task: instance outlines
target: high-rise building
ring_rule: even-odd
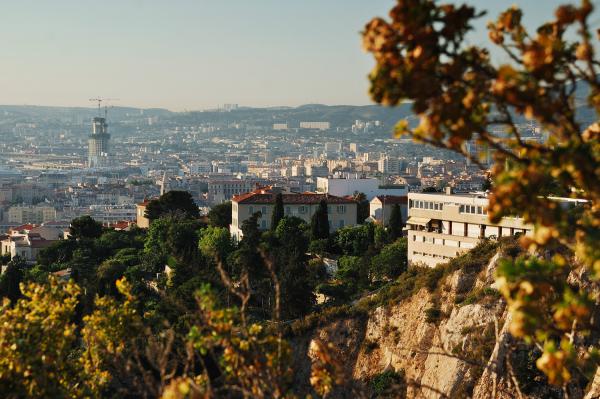
[[[101,117],[95,117],[92,121],[92,133],[89,137],[88,144],[88,167],[92,168],[106,166],[108,162],[109,142],[110,136],[107,132],[107,128],[106,119]]]

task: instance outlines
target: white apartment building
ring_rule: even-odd
[[[337,178],[317,177],[317,193],[325,193],[336,196],[350,196],[356,193],[364,193],[370,202],[375,196],[383,195],[406,196],[408,192],[407,188],[403,186],[381,186],[379,180],[375,178]]]
[[[256,187],[256,182],[254,181],[243,179],[231,179],[229,180],[219,180],[209,181],[208,186],[208,201],[212,204],[218,204],[230,200],[235,195],[237,195],[251,191]]]
[[[307,176],[316,177],[325,177],[329,175],[329,169],[327,165],[326,164],[322,164],[308,163],[305,170]]]
[[[342,143],[340,142],[326,142],[324,148],[325,152],[329,154],[332,153],[336,154],[341,152],[342,150]]]
[[[522,218],[504,218],[499,224],[493,224],[489,221],[487,213],[488,200],[484,195],[470,194],[414,193],[408,193],[408,218],[406,225],[408,240],[408,259],[411,264],[423,264],[432,267],[445,262],[476,246],[479,240],[483,238],[497,238],[505,236],[513,236],[517,234],[531,234],[532,226],[524,224]]]
[[[378,172],[386,174],[400,174],[402,166],[402,161],[396,158],[390,158],[387,156],[381,158],[378,162]]]
[[[282,193],[285,216],[294,216],[303,219],[306,223],[310,223],[312,215],[315,213],[323,199],[327,200],[330,232],[346,226],[353,226],[357,224],[357,204],[353,199],[322,194],[308,193],[297,194],[289,193]],[[276,197],[275,193],[269,188],[264,188],[234,197],[232,201],[232,223],[230,227],[231,235],[237,240],[242,239],[242,223],[256,213],[260,211],[261,215],[258,219],[258,227],[263,231],[271,228],[271,219]]]
[[[90,216],[97,221],[103,223],[114,223],[122,221],[132,221],[136,220],[137,214],[135,205],[93,205],[89,207],[90,211]]]
[[[312,122],[307,121],[305,122],[300,122],[300,128],[303,129],[323,130],[327,130],[330,129],[330,122],[322,122],[324,121]]]
[[[11,206],[8,211],[8,222],[11,223],[26,224],[24,223],[41,224],[50,221],[56,220],[57,216],[56,208],[49,206]]]
[[[209,162],[191,162],[187,168],[188,169],[188,173],[194,175],[202,174],[202,175],[211,173],[212,171],[212,164]]]

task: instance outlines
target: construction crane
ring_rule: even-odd
[[[98,106],[98,116],[101,116],[101,108],[102,102],[113,101],[117,101],[120,99],[114,98],[106,98],[99,97],[95,98],[92,98],[88,100],[92,102],[97,102]],[[104,108],[105,112],[105,119],[107,115],[107,107],[106,104]]]

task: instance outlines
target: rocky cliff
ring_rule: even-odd
[[[367,397],[448,398],[504,398],[527,397],[539,398],[564,397],[562,391],[547,384],[545,378],[535,367],[536,350],[513,339],[508,332],[509,321],[505,303],[493,287],[493,277],[499,255],[486,257],[486,263],[478,266],[468,262],[452,271],[440,272],[433,278],[429,277],[424,283],[417,274],[411,284],[402,285],[389,299],[361,314],[323,321],[320,327],[310,330],[294,340],[297,357],[297,385],[309,387],[308,379],[315,357],[311,349],[318,343],[322,343],[337,361],[342,383],[334,389],[330,396],[342,398]],[[576,387],[569,392],[569,397],[584,397],[584,390]],[[597,390],[591,387],[586,397],[593,398]],[[410,288],[410,296],[401,293]]]

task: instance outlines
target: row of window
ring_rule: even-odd
[[[409,208],[415,208],[442,211],[444,203],[439,202],[418,200],[409,200]],[[462,213],[477,214],[481,215],[485,214],[483,206],[467,205],[459,205],[459,212]]]
[[[452,259],[452,257],[445,256],[436,254],[432,254],[414,251],[411,253],[415,256],[426,256],[434,258],[438,258],[446,260]],[[457,254],[458,256],[458,251]]]
[[[469,242],[465,242],[458,240],[451,240],[443,238],[439,238],[431,236],[423,236],[415,234],[413,237],[413,242],[420,242],[430,244],[435,244],[445,246],[465,248],[472,248],[475,246]]]
[[[260,222],[260,228],[262,229],[266,229],[267,227],[267,221],[264,219],[263,218]],[[344,220],[340,220],[339,219],[337,228],[342,228],[346,225],[345,224]],[[329,220],[329,225],[330,229],[333,229],[333,224],[331,220]],[[237,223],[237,220],[235,220],[235,223]]]
[[[252,215],[256,212],[260,211],[263,216],[267,214],[267,207],[265,206],[259,207],[249,206],[248,211],[248,215]],[[307,206],[301,205],[297,207],[297,214],[305,214],[309,212],[309,207]],[[345,214],[347,209],[345,205],[339,205],[335,207],[335,211],[339,214]],[[292,215],[292,208],[289,206],[285,206],[284,211],[285,215]],[[328,206],[328,213],[332,213],[334,206]]]
[[[414,200],[410,200],[409,203],[409,207],[412,208],[427,209],[441,211],[443,210],[443,203],[439,202],[430,201]]]
[[[483,215],[484,214],[484,210],[482,206],[466,205],[460,205],[459,210],[460,213],[464,213],[473,214]]]

